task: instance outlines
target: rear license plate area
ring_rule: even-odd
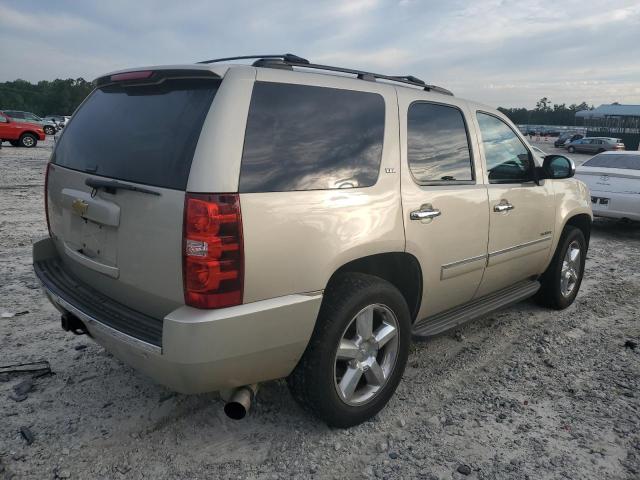
[[[608,209],[610,203],[610,199],[609,198],[599,197],[591,197],[591,201],[593,205],[599,209]]]
[[[65,242],[69,247],[87,257],[100,263],[114,267],[117,266],[117,229],[113,227],[103,225],[69,212],[68,216],[67,231],[65,237]]]

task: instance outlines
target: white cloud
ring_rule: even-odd
[[[21,78],[32,80],[82,76],[89,79],[119,67],[165,63],[181,63],[236,54],[293,52],[314,61],[393,74],[411,74],[453,90],[456,94],[498,106],[532,105],[544,95],[556,102],[608,102],[613,101],[640,102],[640,62],[635,61],[633,50],[640,42],[640,5],[637,0],[570,0],[558,3],[551,0],[351,0],[319,0],[313,3],[290,0],[215,2],[201,0],[179,3],[167,0],[111,0],[107,2],[78,2],[67,0],[46,3],[36,0],[0,0],[0,81]]]

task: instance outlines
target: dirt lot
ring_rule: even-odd
[[[640,227],[599,220],[595,223],[583,287],[574,305],[561,313],[545,310],[528,301],[412,348],[408,369],[394,399],[373,421],[349,430],[332,430],[306,415],[293,401],[282,381],[264,384],[250,417],[238,423],[226,418],[216,394],[181,396],[159,387],[112,357],[88,338],[62,332],[57,312],[42,296],[31,268],[31,242],[46,234],[42,195],[43,169],[51,147],[51,140],[32,150],[4,146],[0,149],[0,312],[23,314],[0,320],[0,366],[44,359],[49,360],[54,374],[35,379],[26,399],[18,402],[14,387],[28,376],[0,377],[0,478],[154,479],[183,478],[270,478],[581,479],[640,479],[640,300]],[[30,446],[19,431],[26,426],[34,437]]]

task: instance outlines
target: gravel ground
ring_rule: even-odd
[[[640,479],[640,321],[640,227],[599,220],[595,223],[583,287],[573,307],[561,312],[548,311],[526,301],[427,342],[413,345],[405,377],[390,404],[374,420],[349,430],[333,430],[309,417],[294,403],[282,381],[263,384],[251,416],[239,423],[225,418],[217,394],[190,396],[177,395],[155,384],[112,357],[88,338],[62,332],[58,315],[39,290],[30,264],[32,241],[46,235],[42,196],[43,170],[51,148],[51,139],[30,150],[5,146],[0,151],[0,312],[22,314],[0,320],[0,366],[44,359],[51,362],[53,375],[34,378],[22,402],[14,387],[28,379],[26,375],[0,377],[0,478],[154,479],[241,478],[260,479],[283,478],[568,479]]]

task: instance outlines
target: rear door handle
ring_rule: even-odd
[[[493,207],[494,212],[499,212],[497,213],[513,210],[515,207],[506,200],[502,200],[501,202]]]
[[[431,204],[426,204],[421,206],[419,210],[414,211],[410,212],[410,220],[425,220],[432,219],[441,215],[441,211],[438,209],[434,209]]]

